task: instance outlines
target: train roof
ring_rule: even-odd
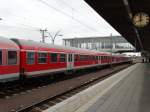
[[[21,49],[30,50],[42,50],[40,51],[44,50],[48,50],[51,49],[49,50],[56,52],[54,51],[65,52],[82,53],[87,53],[94,54],[92,53],[96,54],[109,55],[110,53],[105,52],[107,53],[101,52],[90,50],[84,49],[71,47],[63,46],[56,45],[45,43],[38,42],[30,40],[18,39],[11,39],[14,41],[19,45]]]
[[[9,39],[4,37],[0,37],[0,49],[10,49],[19,50],[19,46],[13,41]]]

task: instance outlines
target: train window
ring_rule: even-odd
[[[87,58],[84,60],[88,61],[88,55],[84,56]]]
[[[94,61],[94,56],[91,57],[92,61]]]
[[[38,62],[39,64],[43,64],[47,63],[47,53],[38,53]]]
[[[2,51],[0,51],[0,65],[2,65]]]
[[[112,57],[112,61],[115,61],[115,59],[116,58]]]
[[[96,60],[98,60],[98,56],[96,56]]]
[[[17,51],[8,51],[8,65],[12,65],[17,64]]]
[[[78,56],[77,53],[74,57],[74,61],[78,61]]]
[[[85,55],[80,55],[80,61],[85,61],[85,57],[86,59]]]
[[[34,64],[35,62],[35,53],[33,52],[27,52],[27,64]]]
[[[101,60],[101,56],[99,56],[99,60]]]
[[[92,56],[93,61],[95,61],[95,56]]]
[[[68,61],[71,62],[72,62],[72,54],[69,54]]]
[[[50,56],[51,62],[57,62],[57,53],[51,53]]]
[[[71,62],[71,54],[68,54],[68,62]]]
[[[90,59],[90,56],[88,54],[87,56],[87,61],[91,60]]]
[[[87,55],[84,55],[84,61],[87,61]]]
[[[79,55],[78,59],[79,57],[79,61],[81,61],[81,55]]]
[[[66,62],[66,54],[60,54],[60,62]]]
[[[102,60],[104,60],[104,56],[102,56]]]
[[[74,55],[70,54],[70,62],[72,62],[72,56]]]
[[[80,55],[80,61],[83,61],[83,55]]]
[[[87,61],[90,61],[90,56],[88,54],[87,59]]]

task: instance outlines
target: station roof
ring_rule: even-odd
[[[109,23],[124,37],[134,46],[138,49],[137,50],[143,51],[148,50],[146,51],[150,51],[150,22],[146,27],[142,28],[138,28],[134,26],[132,21],[135,14],[139,12],[143,12],[149,15],[150,17],[150,0],[84,0],[93,8]]]
[[[113,39],[112,42],[118,43],[116,42],[121,43],[127,43],[127,40],[121,36],[107,36],[99,37],[101,36],[97,37],[99,36],[95,37],[94,36],[90,37],[81,37],[69,38],[65,38],[62,40],[69,41],[77,40],[81,42],[84,41],[82,42],[89,41],[87,42],[92,41],[97,41],[95,42],[102,41],[107,41],[105,40],[111,41],[109,40]]]

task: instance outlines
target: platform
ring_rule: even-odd
[[[150,112],[150,64],[146,63],[139,63],[141,64],[137,64],[132,67],[128,68],[122,72],[118,73],[116,76],[113,76],[116,81],[118,80],[117,77],[125,76],[121,78],[120,78],[118,82],[117,83],[113,83],[114,80],[111,81],[111,83],[110,83],[111,77],[109,80],[108,78],[109,84],[107,81],[101,82],[100,87],[101,87],[104,85],[110,84],[111,86],[112,87],[108,87],[109,89],[104,90],[105,92],[98,93],[92,98],[87,102],[87,101],[83,104],[77,107],[77,106],[74,106],[75,109],[72,108],[67,105],[68,106],[65,106],[66,104],[64,101],[61,106],[59,104],[59,109],[57,109],[58,112],[60,112],[59,110],[62,112],[63,112],[64,106],[68,108],[65,110],[64,111],[71,112]],[[49,111],[47,110],[46,112],[52,112],[51,109]],[[74,102],[74,105],[78,103],[77,100],[75,104]],[[82,99],[83,98],[79,98],[81,102]],[[91,89],[90,91],[94,92],[92,91],[95,91]],[[69,103],[71,107],[71,102],[69,102]],[[74,100],[78,98],[77,96]],[[95,87],[98,88],[98,87],[99,86]],[[69,101],[68,99],[67,103]],[[54,109],[55,111],[54,107],[52,110]],[[126,74],[128,75],[123,75]]]
[[[140,64],[137,68],[132,71],[128,77],[124,80],[122,82],[118,87],[117,89],[109,91],[109,93],[107,93],[107,98],[101,98],[94,103],[86,112],[150,112],[150,64]]]

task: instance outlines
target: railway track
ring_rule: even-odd
[[[46,84],[40,83],[39,85],[37,84],[34,85],[34,87],[28,87],[24,88],[22,87],[14,91],[17,91],[17,93],[12,93],[11,95],[11,89],[10,91],[10,95],[5,95],[5,97],[1,97],[0,102],[0,112],[40,112],[62,101],[81,91],[98,82],[110,76],[114,73],[119,71],[129,66],[129,64],[125,64],[125,65],[118,66],[111,69],[106,68],[106,69],[98,71],[94,73],[93,72],[86,75],[75,77],[71,79],[67,78],[69,79],[62,78],[62,81],[51,81],[44,83]]]
[[[73,89],[59,95],[52,98],[50,98],[37,104],[25,109],[20,111],[21,112],[42,112],[42,111],[47,109],[57,104],[58,103],[59,103],[72,96],[82,91],[95,84],[102,80],[103,80],[108,77],[106,76],[96,79],[94,79],[94,78],[88,82],[86,82],[80,86],[75,88],[73,88]]]

